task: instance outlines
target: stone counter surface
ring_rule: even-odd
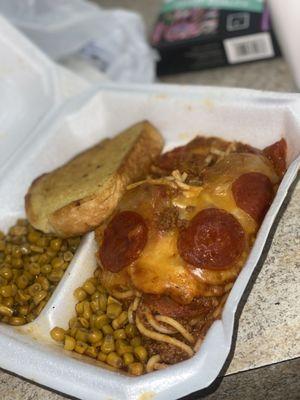
[[[298,176],[298,182],[296,182],[290,194],[291,198],[286,201],[274,227],[276,231],[271,245],[272,233],[267,244],[261,262],[257,265],[255,275],[258,275],[240,317],[235,352],[227,373],[231,373],[258,367],[286,360],[300,356],[300,234],[300,184]],[[267,251],[270,244],[270,249],[267,255]],[[264,255],[266,255],[265,261],[263,263]],[[279,218],[279,222],[276,227]]]
[[[248,399],[300,399],[300,358],[300,335],[300,183],[298,176],[298,183],[295,183],[281,211],[257,269],[239,310],[240,318],[236,326],[237,338],[230,359],[223,371],[227,375],[221,382],[221,377],[210,389],[184,398],[188,400],[196,400],[202,398],[232,400],[243,398]],[[217,85],[224,86],[245,87],[276,91],[294,91],[295,87],[286,63],[281,59],[256,63],[167,77],[162,80],[168,83]],[[45,389],[0,370],[0,400],[58,400],[66,397]],[[105,7],[125,7],[141,12],[146,17],[147,27],[151,27],[159,6],[160,0],[143,1],[139,0],[97,0],[99,4]],[[252,371],[237,374],[235,373],[252,369]]]

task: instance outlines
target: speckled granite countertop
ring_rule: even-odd
[[[300,356],[300,272],[300,184],[298,176],[298,181],[295,185],[290,200],[288,198],[279,218],[279,224],[274,226],[275,233],[272,242],[272,237],[269,238],[270,250],[267,245],[265,251],[266,258],[263,257],[256,271],[257,278],[252,288],[250,293],[240,317],[234,356],[228,369],[227,374],[258,367],[286,360]]]
[[[243,398],[259,400],[272,397],[273,400],[300,398],[300,359],[292,360],[300,356],[300,196],[300,183],[299,178],[285,203],[273,231],[274,236],[270,238],[264,254],[257,268],[257,272],[241,306],[235,348],[232,352],[231,360],[223,371],[226,375],[233,374],[217,381],[211,388],[185,398],[187,400],[194,400],[202,398],[232,400]],[[216,85],[242,87],[278,91],[295,91],[294,85],[286,63],[281,59],[227,68],[222,68],[195,73],[183,74],[164,78],[163,82],[174,83]],[[0,370],[0,400],[55,400],[64,399],[62,395],[54,393]],[[145,2],[138,0],[97,0],[98,3],[106,7],[118,6],[136,10],[147,16],[147,23],[150,27],[158,10],[159,0]],[[240,374],[234,373],[268,365],[273,365]]]

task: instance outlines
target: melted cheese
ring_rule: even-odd
[[[230,154],[209,169],[205,175],[203,187],[196,189],[187,185],[183,185],[165,195],[160,196],[161,189],[155,184],[146,182],[131,189],[120,203],[119,210],[133,210],[141,214],[147,222],[149,228],[148,241],[139,258],[129,266],[119,273],[114,274],[103,270],[104,284],[113,289],[114,285],[128,287],[132,285],[143,293],[170,295],[174,300],[184,304],[191,302],[193,297],[219,295],[224,292],[226,284],[234,281],[246,261],[254,237],[259,225],[246,213],[237,207],[231,191],[232,184],[241,174],[251,172],[259,172],[267,175],[274,185],[278,182],[278,178],[268,160],[260,155],[252,154]],[[240,258],[228,268],[221,270],[212,270],[190,266],[180,257],[177,247],[177,243],[179,232],[177,226],[166,232],[159,232],[157,228],[153,222],[160,211],[172,205],[178,208],[179,219],[190,220],[201,210],[212,207],[224,209],[235,216],[242,226],[246,235],[246,249]]]
[[[133,284],[141,291],[147,293],[160,294],[165,293],[174,298],[180,298],[182,303],[189,303],[197,293],[197,282],[190,272],[185,266],[177,251],[177,239],[178,233],[174,230],[171,231],[155,238],[149,240],[147,245],[138,260],[129,267],[129,271]]]

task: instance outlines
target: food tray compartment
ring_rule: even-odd
[[[1,140],[0,157],[2,166],[7,161],[14,151],[18,149],[28,138],[33,129],[37,124],[46,114],[50,108],[58,104],[61,99],[55,65],[24,37],[7,22],[4,18],[0,16],[0,52],[1,56],[0,79],[0,96],[1,108],[0,119],[1,131],[0,136]]]
[[[153,86],[117,87],[113,85],[102,85],[68,102],[60,109],[50,113],[36,129],[17,163],[9,164],[9,170],[0,186],[0,199],[2,206],[0,216],[0,229],[7,229],[17,217],[23,215],[24,196],[31,181],[39,175],[60,165],[79,152],[105,137],[112,136],[140,120],[148,119],[161,131],[166,141],[166,149],[185,143],[196,135],[217,136],[229,140],[239,140],[262,148],[284,137],[287,141],[289,168],[281,184],[275,199],[262,225],[251,253],[230,294],[223,311],[222,319],[214,322],[199,351],[193,358],[162,370],[139,377],[131,377],[96,366],[94,361],[66,352],[50,338],[49,332],[55,326],[67,327],[68,320],[74,315],[75,300],[72,292],[92,275],[96,267],[95,254],[96,248],[92,233],[85,236],[65,274],[40,316],[30,324],[16,328],[0,324],[1,366],[16,373],[65,393],[87,400],[111,398],[115,400],[140,399],[144,393],[156,400],[174,399],[207,386],[216,378],[228,355],[232,338],[235,310],[259,258],[274,219],[298,170],[300,162],[300,101],[297,95],[269,93],[236,89],[225,89],[205,87]]]
[[[0,157],[1,163],[0,170],[4,170],[11,162],[13,157],[16,162],[22,154],[24,145],[33,139],[36,126],[47,114],[65,101],[65,99],[81,92],[89,86],[84,80],[54,63],[4,18],[0,14],[0,54],[1,58],[0,75],[0,101],[1,105],[0,122],[1,129],[0,136]]]

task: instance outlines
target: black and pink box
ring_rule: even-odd
[[[160,57],[157,67],[158,76],[222,66],[273,58],[280,55],[280,50],[272,29],[269,11],[263,0],[245,0],[243,4],[241,0],[172,0],[165,3],[156,23],[151,38],[151,43],[158,52]],[[199,3],[203,7],[196,7]],[[212,7],[218,4],[218,8]]]

